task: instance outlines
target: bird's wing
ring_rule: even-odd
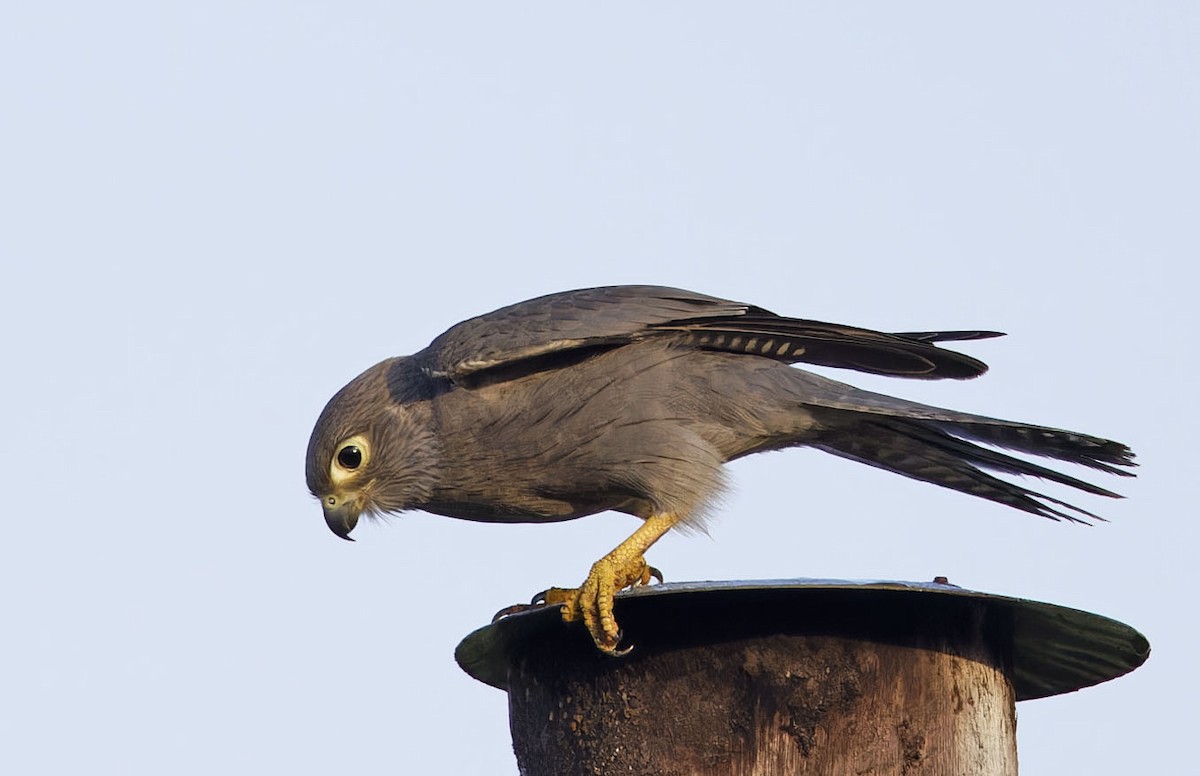
[[[894,333],[894,336],[926,342],[963,341],[994,338],[1004,336],[1002,332],[979,330],[967,330],[963,331],[939,331]]]
[[[454,378],[465,377],[484,370],[571,350],[624,344],[644,337],[651,326],[685,318],[742,315],[748,309],[747,305],[676,289],[647,286],[612,286],[561,292],[517,303],[459,323],[435,339],[426,351],[436,373]]]
[[[937,347],[934,342],[985,338],[1003,335],[997,332],[975,331],[943,331],[896,334],[819,321],[782,317],[758,308],[748,308],[743,314],[668,322],[651,327],[653,331],[685,333],[689,343],[708,348],[751,353],[791,363],[799,362],[889,376],[922,379],[965,379],[986,373],[987,365],[972,357]]]
[[[986,338],[1000,334],[982,331],[942,331],[892,334],[816,321],[782,317],[760,307],[672,288],[650,286],[613,286],[562,292],[518,303],[460,323],[434,340],[424,354],[434,374],[460,380],[489,370],[576,351],[617,346],[651,338],[667,339],[698,348],[750,353],[790,363],[803,362],[893,376],[930,379],[975,377],[988,367],[977,359],[937,347],[934,342]]]

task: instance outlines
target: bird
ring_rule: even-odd
[[[761,307],[674,288],[642,285],[598,287],[555,293],[511,305],[454,325],[414,355],[387,358],[356,377],[330,398],[315,424],[306,452],[306,482],[333,533],[346,540],[361,518],[417,510],[465,520],[499,523],[537,523],[570,520],[610,510],[634,515],[643,521],[631,535],[593,564],[579,587],[550,587],[538,600],[560,607],[563,620],[582,623],[601,653],[624,655],[613,603],[616,592],[662,576],[645,561],[646,550],[671,529],[700,528],[727,484],[723,464],[755,453],[804,446],[1051,519],[1084,523],[1103,517],[995,475],[1029,475],[1095,495],[1119,499],[1115,492],[1001,450],[1054,459],[1114,475],[1131,476],[1135,455],[1125,444],[1082,433],[953,411],[859,389],[792,365],[801,363],[908,379],[970,379],[988,370],[983,362],[940,345],[1003,335],[981,330],[886,332],[778,315]]]

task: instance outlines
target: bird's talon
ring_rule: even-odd
[[[597,643],[597,647],[605,654],[609,656],[618,658],[626,656],[633,651],[635,645],[631,644],[624,647],[619,646],[624,638],[624,634],[622,630],[618,629],[610,642],[603,644]]]
[[[490,622],[494,623],[507,616],[529,610],[534,605],[516,604],[504,608],[495,613],[495,614]]]
[[[549,588],[533,598],[533,604],[562,604],[561,615],[565,623],[582,621],[598,650],[606,654],[617,656],[628,654],[630,648],[618,648],[622,635],[613,612],[616,593],[625,589],[650,584],[651,579],[663,583],[662,571],[648,565],[640,555],[629,559],[610,554],[594,564],[587,578],[578,588]]]

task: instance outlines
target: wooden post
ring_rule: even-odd
[[[950,586],[791,582],[784,586],[749,583],[662,586],[622,598],[616,614],[635,650],[623,659],[598,655],[583,630],[562,625],[555,611],[534,611],[501,620],[465,639],[457,655],[467,672],[508,690],[512,736],[522,775],[627,774],[642,776],[761,776],[781,774],[940,774],[1004,776],[1017,773],[1015,700],[1098,682],[1132,669],[1149,654],[1144,638],[1126,626],[1087,613],[1106,647],[1120,643],[1120,656],[1100,655],[1101,669],[1071,641],[1089,634],[1061,608],[974,593]],[[1026,632],[1038,645],[1021,657]]]

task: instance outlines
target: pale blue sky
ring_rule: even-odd
[[[854,383],[938,404],[1114,437],[1133,445],[1143,466],[1122,502],[1081,501],[1113,520],[1097,528],[1066,527],[807,450],[751,458],[733,466],[735,487],[705,537],[666,537],[649,556],[673,580],[810,576],[928,580],[939,573],[966,587],[1069,605],[1116,617],[1146,632],[1156,650],[1146,667],[1115,683],[1018,707],[1023,774],[1171,772],[1193,759],[1198,531],[1194,514],[1194,350],[1200,119],[1200,12],[1194,3],[917,4],[224,2],[7,3],[0,8],[0,222],[5,428],[0,467],[10,515],[0,554],[0,772],[26,774],[513,773],[504,694],[468,679],[452,662],[454,644],[498,610],[552,584],[574,583],[635,525],[617,514],[550,526],[484,526],[416,513],[358,529],[353,546],[332,537],[303,485],[304,444],[323,402],[348,379],[383,357],[415,351],[455,321],[544,292],[611,283],[656,282],[753,302],[782,313],[894,330],[985,327],[1010,337],[966,346],[994,370],[977,382],[921,384],[839,375]]]

